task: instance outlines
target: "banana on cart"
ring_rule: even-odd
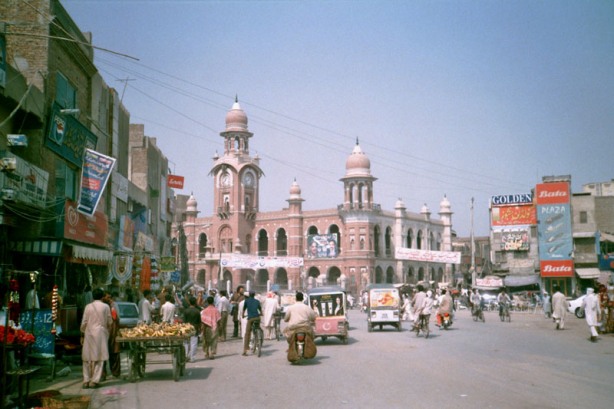
[[[158,323],[146,324],[142,323],[133,328],[123,329],[120,330],[120,336],[126,338],[160,337],[191,336],[195,334],[195,329],[191,324],[185,323],[176,323],[172,324],[166,323]]]

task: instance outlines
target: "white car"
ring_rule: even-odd
[[[585,314],[583,309],[582,306],[583,301],[586,296],[587,295],[583,295],[581,296],[568,302],[568,310],[569,312],[574,314],[577,318],[584,318]]]

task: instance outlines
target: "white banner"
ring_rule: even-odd
[[[287,268],[300,267],[304,265],[304,259],[301,257],[261,257],[253,255],[239,254],[221,254],[220,261],[222,267],[242,269],[255,269],[253,270],[264,268]]]
[[[439,251],[421,250],[417,249],[403,248],[395,248],[395,259],[438,263],[455,264],[460,264],[461,260],[461,252]]]

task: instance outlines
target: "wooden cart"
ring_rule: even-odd
[[[173,371],[173,380],[178,381],[180,376],[184,375],[186,360],[184,344],[189,338],[189,336],[165,336],[163,337],[117,337],[116,341],[123,344],[124,348],[128,348],[129,366],[129,381],[134,382],[139,378],[144,378],[146,363],[171,363]],[[147,361],[147,352],[155,352],[159,354],[170,354],[170,359],[165,360]]]

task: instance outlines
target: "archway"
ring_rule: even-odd
[[[201,285],[205,286],[206,282],[206,270],[204,269],[200,269],[197,274],[196,281],[196,283]]]
[[[287,272],[284,268],[280,268],[276,271],[275,276],[275,284],[277,284],[278,285],[280,289],[287,289],[288,287],[288,277]]]
[[[332,267],[329,269],[328,276],[328,284],[331,285],[337,285],[337,281],[340,277],[341,276],[341,272],[339,268],[337,267]]]
[[[386,283],[394,283],[395,279],[395,273],[393,267],[388,267],[386,273]]]
[[[384,275],[382,270],[381,267],[377,266],[375,270],[375,283],[384,283]]]

